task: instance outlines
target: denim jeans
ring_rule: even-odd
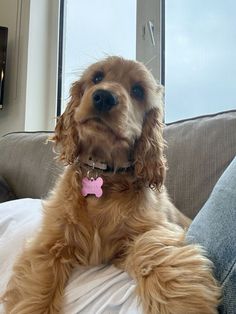
[[[215,268],[215,275],[222,286],[222,291],[223,295],[222,302],[219,308],[219,313],[236,314],[236,156],[218,181],[213,190],[208,200],[193,221],[188,231],[187,236],[188,241],[194,243],[199,243],[206,249],[208,256],[214,264]]]

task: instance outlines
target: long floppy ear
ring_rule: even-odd
[[[75,108],[79,105],[82,95],[81,83],[78,81],[72,85],[70,92],[70,100],[63,114],[59,117],[58,117],[54,135],[51,140],[55,142],[55,145],[59,147],[59,159],[68,164],[72,164],[78,155],[78,150],[79,138],[74,117]]]
[[[136,177],[144,182],[154,189],[160,189],[164,182],[166,172],[165,159],[163,152],[165,144],[163,138],[163,125],[162,121],[163,117],[162,110],[158,108],[152,108],[146,115],[143,125],[141,137],[139,139],[136,144],[134,157],[135,161],[134,168]]]

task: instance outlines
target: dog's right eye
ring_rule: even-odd
[[[137,84],[136,84],[132,87],[131,92],[132,97],[133,97],[138,100],[143,100],[145,95],[145,93],[144,89],[141,85]]]
[[[97,84],[102,81],[104,77],[104,73],[101,71],[97,72],[96,71],[95,75],[94,75],[92,80],[94,84]]]

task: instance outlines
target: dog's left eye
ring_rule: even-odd
[[[94,74],[96,75],[94,75],[92,80],[94,84],[96,84],[102,81],[104,77],[104,73],[101,71],[99,71]]]
[[[141,85],[137,84],[136,83],[133,87],[132,85],[131,92],[131,96],[139,100],[143,100],[145,93],[144,89]]]

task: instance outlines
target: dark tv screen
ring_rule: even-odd
[[[3,107],[4,101],[4,91],[5,75],[6,67],[7,49],[7,42],[8,32],[8,28],[0,26],[0,109],[4,108]]]

